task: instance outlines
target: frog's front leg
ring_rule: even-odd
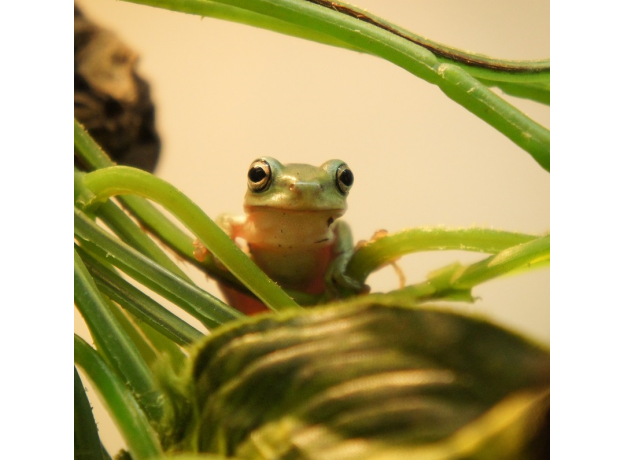
[[[339,297],[341,288],[358,293],[363,293],[368,292],[369,287],[363,283],[346,275],[346,268],[354,252],[354,247],[352,234],[349,226],[346,222],[338,220],[334,225],[334,230],[335,240],[333,250],[336,255],[330,264],[325,275],[325,285],[329,295],[332,297]]]
[[[238,246],[244,252],[249,255],[249,249],[247,243],[239,236],[246,219],[246,217],[242,215],[228,214],[223,214],[218,216],[215,222]],[[210,252],[199,239],[195,239],[193,245],[195,248],[193,255],[198,261],[203,262]],[[220,265],[219,261],[215,259],[215,262]]]

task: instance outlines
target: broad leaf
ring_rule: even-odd
[[[174,442],[178,448],[231,455],[241,458],[311,459],[416,458],[535,458],[536,430],[545,419],[549,382],[549,354],[547,350],[488,322],[441,309],[370,305],[353,307],[335,306],[249,319],[226,326],[200,344],[196,350],[186,391],[190,410],[185,421],[179,420],[188,429]]]

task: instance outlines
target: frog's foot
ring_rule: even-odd
[[[406,283],[406,278],[404,273],[400,266],[397,264],[398,259],[391,262],[390,263],[399,279],[399,288],[401,289],[405,287]]]
[[[192,244],[193,244],[194,248],[193,255],[198,262],[203,262],[207,259],[205,258],[211,253],[208,250],[199,239],[195,239]]]
[[[218,258],[211,254],[211,253],[203,244],[199,239],[195,239],[192,244],[195,248],[193,252],[195,259],[203,263],[211,255],[213,259],[215,264],[219,269],[226,270],[228,269],[222,264]],[[249,247],[247,243],[243,238],[238,237],[233,240],[239,248],[248,256],[250,256],[250,252]]]
[[[370,287],[367,285],[353,278],[346,275],[346,267],[354,251],[349,251],[338,256],[330,265],[325,275],[325,282],[326,290],[331,298],[335,298],[342,297],[345,291],[355,294],[362,294],[370,292]]]
[[[240,249],[249,257],[251,257],[251,251],[248,243],[244,238],[240,237],[235,237],[233,240],[239,249]]]

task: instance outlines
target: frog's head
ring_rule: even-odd
[[[335,211],[336,217],[342,215],[347,207],[346,199],[354,181],[354,177],[349,167],[341,160],[329,160],[318,167],[305,164],[283,164],[271,157],[262,157],[253,161],[248,170],[248,190],[245,197],[244,205],[248,212],[258,208],[271,208],[288,211]]]

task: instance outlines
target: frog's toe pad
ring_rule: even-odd
[[[203,245],[199,239],[194,239],[193,243],[194,248],[193,255],[197,261],[201,262],[204,262],[209,253],[208,249]]]
[[[330,276],[326,277],[326,285],[329,292],[333,297],[340,297],[339,293],[342,290],[350,291],[351,293],[364,294],[370,292],[370,286],[360,282],[355,279],[348,276],[340,271],[334,271]]]

